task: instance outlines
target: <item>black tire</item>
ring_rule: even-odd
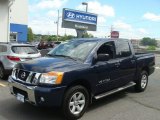
[[[146,71],[142,71],[139,77],[139,79],[136,81],[135,89],[137,92],[142,92],[146,90],[148,84],[148,73]],[[142,84],[142,82],[144,83]],[[143,81],[143,80],[145,80]],[[144,81],[145,81],[145,82]],[[144,85],[143,85],[144,84]]]
[[[62,106],[63,113],[66,119],[69,120],[76,120],[82,117],[86,110],[89,104],[89,94],[86,88],[82,86],[78,85],[78,86],[71,87],[70,90],[69,88],[65,94]],[[74,114],[71,112],[73,110],[73,106],[74,106],[76,111],[76,109],[78,110],[74,102],[72,102],[73,103],[74,103],[74,105],[71,105],[71,103],[72,100],[74,101],[74,95],[77,96],[78,92],[79,94],[82,93],[83,95],[82,101],[83,100],[85,100],[85,103],[83,103],[84,105],[81,105],[80,102],[77,106],[81,107],[83,106],[83,108],[80,113]]]
[[[5,79],[6,78],[5,71],[3,65],[0,64],[0,79]]]

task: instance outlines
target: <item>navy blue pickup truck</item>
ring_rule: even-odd
[[[89,39],[83,38],[81,39],[74,39],[67,42],[61,44],[48,53],[47,56],[33,60],[28,61],[17,64],[14,68],[12,74],[9,78],[9,83],[10,91],[12,95],[16,96],[17,100],[24,102],[28,102],[34,105],[41,106],[55,106],[62,107],[63,112],[66,118],[70,120],[75,119],[82,117],[86,110],[89,104],[92,103],[92,100],[96,100],[131,87],[135,87],[135,91],[141,92],[145,90],[147,86],[148,82],[148,76],[154,72],[155,58],[154,54],[135,53],[131,44],[129,40],[121,39],[101,39],[95,38]]]

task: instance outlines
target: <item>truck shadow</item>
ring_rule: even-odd
[[[8,77],[7,75],[4,79],[0,79],[0,81],[7,82],[8,80],[9,75]]]
[[[40,107],[36,107],[26,103],[24,104],[21,103],[16,100],[14,99],[16,98],[9,98],[9,99],[1,101],[0,104],[0,118],[1,116],[5,118],[5,119],[12,120],[30,120],[28,119],[35,120],[65,120],[65,119],[62,114],[60,109],[58,108],[52,108]],[[126,97],[128,93],[128,92],[123,91],[121,92],[120,92],[110,96],[104,98],[93,102],[93,104],[89,106],[88,110],[86,111],[88,112],[92,111],[92,110],[100,108],[105,105],[115,102]]]
[[[113,103],[117,101],[126,97],[128,93],[124,91],[120,91],[122,92],[119,92],[109,96],[107,96],[101,99],[95,101],[94,99],[93,102],[89,107],[87,112],[89,112],[93,110],[107,105],[108,104]]]
[[[62,115],[60,111],[60,109],[56,108],[51,108],[39,107],[33,106],[29,104],[25,103],[25,104],[20,103],[17,101],[13,99],[10,99],[6,100],[2,102],[0,102],[0,116],[3,116],[5,119],[10,120],[65,120]]]

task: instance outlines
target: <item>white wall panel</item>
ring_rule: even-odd
[[[8,4],[6,1],[5,3],[1,1],[0,2],[0,42],[7,42],[8,36],[7,29],[8,31],[8,6],[7,8]]]
[[[11,23],[21,24],[28,25],[28,11],[29,13],[28,8],[28,0],[15,0],[15,1],[11,8],[11,14],[10,12],[11,19]]]

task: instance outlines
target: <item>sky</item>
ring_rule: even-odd
[[[36,34],[45,34],[49,35],[56,34],[56,23],[58,14],[57,14],[59,9],[60,13],[60,19],[59,34],[62,35],[66,34],[69,35],[76,35],[76,31],[73,29],[69,29],[61,28],[62,17],[62,10],[63,8],[67,8],[85,11],[85,6],[81,4],[83,3],[81,2],[87,2],[88,4],[88,12],[94,13],[98,14],[98,18],[97,31],[93,32],[89,31],[89,33],[93,34],[96,37],[103,37],[101,38],[107,37],[110,35],[111,27],[112,25],[113,30],[119,31],[120,33],[120,38],[139,39],[145,37],[149,37],[153,38],[160,39],[160,0],[29,0],[29,26],[34,30],[32,31]]]

